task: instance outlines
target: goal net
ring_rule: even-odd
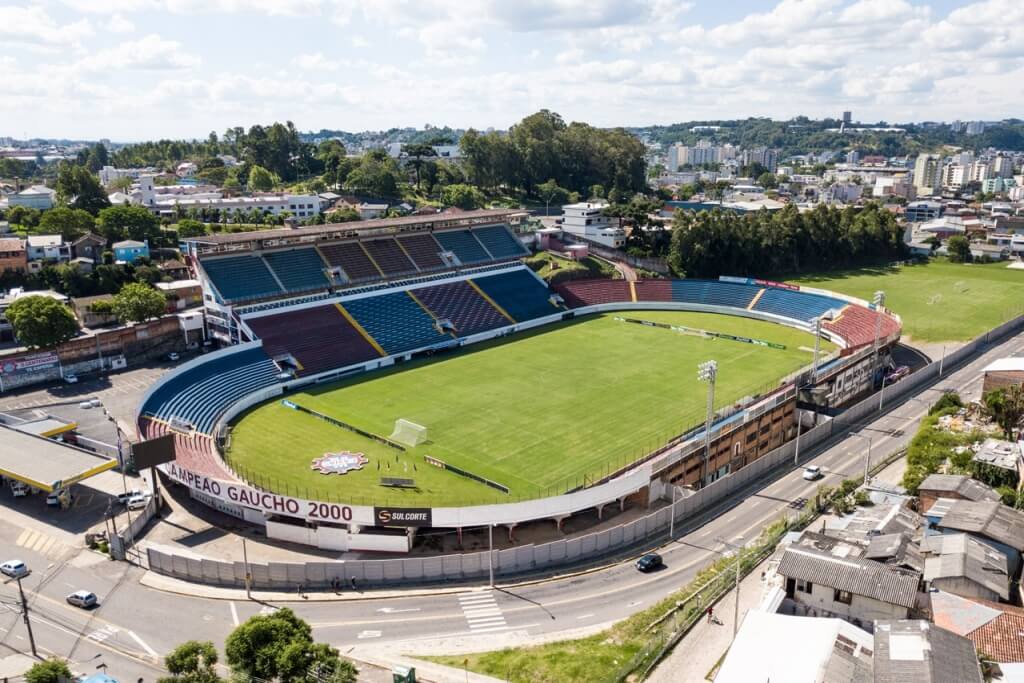
[[[389,438],[394,441],[410,446],[416,446],[427,441],[427,428],[402,418],[395,420],[394,430]]]

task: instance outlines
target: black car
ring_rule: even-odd
[[[638,570],[646,573],[657,569],[664,566],[664,563],[662,557],[656,553],[650,553],[643,556],[637,560],[635,565]]]

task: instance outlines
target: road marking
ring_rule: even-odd
[[[391,614],[408,613],[413,612],[417,612],[421,611],[421,608],[401,608],[386,607],[375,610],[380,613]]]
[[[159,658],[159,654],[137,635],[134,631],[128,630],[127,632],[130,637],[134,640],[150,655],[155,658]]]
[[[237,611],[236,604],[234,601],[230,601],[230,608],[232,619],[234,626],[238,626],[240,622]]]
[[[470,632],[473,634],[480,633],[494,632],[495,631],[506,630],[511,627],[507,625],[502,625],[500,626],[496,626],[485,628],[474,629]]]
[[[357,634],[357,639],[365,639],[378,638],[382,636],[382,632],[378,630],[365,630]]]
[[[591,613],[587,614],[581,615],[577,617],[577,620],[581,620],[593,617],[595,615]]]
[[[480,592],[482,593],[461,595],[458,598],[466,622],[471,632],[484,632],[508,628],[505,618],[495,599],[493,591]]]
[[[278,610],[279,608],[268,605],[264,605],[259,612],[260,615],[268,615],[272,614]]]
[[[49,559],[60,559],[69,554],[72,549],[67,546],[53,537],[30,529],[23,529],[16,541],[16,545],[20,546],[38,553]]]
[[[117,633],[121,629],[108,625],[90,633],[86,637],[96,642],[101,643]]]

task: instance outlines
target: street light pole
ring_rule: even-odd
[[[493,555],[493,524],[488,524],[489,538],[488,566],[489,570],[489,585],[492,589],[494,586],[494,578]]]
[[[17,582],[22,606],[23,618],[29,638],[32,655],[38,658],[38,654],[29,616],[29,608],[23,588],[22,581],[23,577],[19,576]]]
[[[743,547],[729,542],[719,537],[716,540],[726,546],[735,550],[736,554],[735,574],[734,591],[735,595],[734,608],[734,618],[733,639],[734,641],[738,631],[739,621],[739,616],[740,572]]]
[[[245,577],[246,598],[251,600],[251,588],[252,578],[248,561],[246,540],[243,535],[242,540],[243,558]]]
[[[698,365],[698,380],[708,383],[705,429],[705,449],[702,467],[701,487],[705,486],[708,475],[707,469],[710,461],[711,429],[713,417],[714,395],[717,372],[717,361],[711,360]]]
[[[675,514],[676,492],[677,487],[673,484],[670,483],[671,491],[670,520],[670,540],[674,539],[674,520]]]
[[[944,361],[945,353],[945,345],[943,345],[939,363],[938,375],[941,379],[943,372]]]
[[[873,351],[872,382],[877,372],[878,366],[879,342],[882,317],[882,309],[885,302],[886,296],[884,291],[875,291],[872,301],[875,307],[876,317]]]
[[[883,408],[884,400],[884,392],[886,380],[886,377],[883,375],[881,387],[880,391],[879,406],[879,412],[881,412]]]
[[[794,412],[797,424],[797,429],[795,441],[794,456],[794,467],[799,465],[800,435],[801,436],[802,421],[799,409],[798,407],[794,407]]]
[[[863,482],[866,486],[868,479],[870,464],[871,449],[872,443],[871,437],[849,431],[848,435],[851,437],[859,438],[867,440],[868,444],[865,460]]]

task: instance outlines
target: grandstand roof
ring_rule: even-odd
[[[200,244],[221,245],[295,237],[327,235],[341,231],[346,232],[348,237],[378,234],[411,226],[426,228],[454,227],[458,225],[466,227],[477,222],[503,222],[515,216],[526,216],[525,212],[520,210],[493,209],[452,213],[443,213],[368,220],[355,223],[342,223],[238,233],[225,233],[204,236],[190,241]]]
[[[48,492],[52,492],[116,466],[116,460],[83,450],[71,447],[52,440],[0,426],[0,474]]]

